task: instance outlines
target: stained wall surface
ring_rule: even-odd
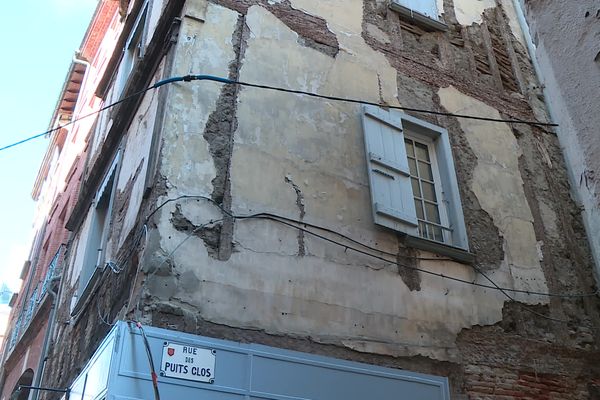
[[[461,262],[406,246],[402,235],[373,224],[360,105],[210,81],[179,81],[143,95],[135,110],[115,111],[99,124],[89,166],[102,165],[104,151],[117,142],[123,159],[116,182],[117,194],[108,240],[107,260],[114,261],[120,273],[104,272],[85,310],[57,332],[57,342],[75,341],[79,354],[54,354],[50,364],[69,373],[50,373],[49,382],[67,384],[90,353],[81,342],[98,343],[111,320],[131,318],[153,325],[222,338],[263,344],[449,377],[454,398],[525,397],[555,391],[566,399],[587,398],[598,381],[597,360],[598,301],[593,297],[563,298],[531,294],[595,292],[590,252],[575,204],[570,197],[567,174],[558,140],[553,133],[532,125],[463,119],[445,113],[465,114],[494,119],[548,120],[547,111],[535,91],[536,79],[511,2],[439,1],[439,10],[449,30],[435,33],[400,17],[385,1],[367,0],[212,1],[188,0],[183,6],[171,47],[153,61],[156,65],[143,87],[166,77],[205,74],[258,84],[439,112],[410,114],[448,130],[473,264]],[[72,272],[60,313],[68,316],[68,303],[77,286],[77,255],[71,257]],[[75,233],[75,245],[85,239],[85,216]],[[123,118],[132,118],[121,133],[110,128]],[[149,20],[161,27],[158,5]],[[106,97],[117,98],[113,84]],[[160,3],[166,11],[176,2]]]
[[[539,67],[543,92],[552,112],[552,117],[561,126],[557,131],[569,167],[574,194],[582,206],[582,213],[597,265],[600,265],[600,159],[600,138],[598,131],[600,120],[596,107],[600,101],[600,4],[593,0],[575,2],[559,2],[525,1],[524,5],[535,48],[535,56]]]
[[[270,213],[322,226],[399,257],[407,252],[396,234],[373,225],[358,105],[245,87],[224,87],[209,81],[179,85],[168,98],[160,173],[167,188],[162,201],[188,195],[200,196],[167,203],[155,216],[158,231],[150,234],[158,248],[143,260],[148,273],[147,292],[157,310],[191,316],[210,324],[307,338],[316,343],[331,344],[363,353],[397,357],[422,356],[435,361],[462,363],[461,334],[475,326],[496,326],[504,320],[508,298],[503,293],[420,273],[410,276],[399,262],[383,262],[273,221],[255,218],[231,220],[227,213],[241,216],[258,213]],[[455,1],[445,7],[450,34],[428,33],[397,18],[381,2],[296,0],[288,2],[188,2],[172,75],[203,73],[250,82],[349,98],[500,119],[507,116],[545,120],[543,104],[526,100],[535,79],[512,6]],[[594,291],[589,281],[589,254],[576,243],[583,233],[577,222],[566,222],[565,207],[573,210],[558,144],[553,134],[529,127],[417,114],[426,120],[449,129],[475,266],[450,261],[418,260],[415,267],[483,284],[490,283],[477,269],[503,288],[545,293],[564,290]],[[579,318],[575,306],[519,292],[510,298],[539,310],[551,310],[547,317]],[[570,224],[574,242],[565,243],[564,223]],[[574,261],[556,246],[583,254]],[[414,250],[411,255],[425,259],[436,255]],[[565,261],[574,267],[569,273],[560,269]]]

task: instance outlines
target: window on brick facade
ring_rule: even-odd
[[[456,258],[462,261],[470,261],[472,257],[468,252],[468,244],[457,180],[447,130],[400,112],[371,106],[364,106],[362,116],[373,213],[375,223],[405,234],[405,243],[415,247]]]

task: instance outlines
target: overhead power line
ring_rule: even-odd
[[[86,118],[97,114],[141,95],[150,90],[156,89],[164,85],[178,82],[209,81],[225,84],[237,85],[241,86],[307,96],[332,101],[369,105],[385,108],[427,114],[499,123],[523,124],[532,126],[543,127],[557,127],[558,124],[512,118],[506,119],[454,113],[409,107],[388,105],[359,99],[325,95],[306,91],[291,89],[275,86],[251,83],[210,75],[188,75],[169,78],[159,81],[152,85],[115,102],[105,106],[95,111],[73,119],[69,122],[43,132],[5,146],[0,147],[0,152],[41,137],[47,136],[54,132],[71,125]]]
[[[168,199],[164,201],[152,211],[144,221],[144,225],[163,207],[172,202],[184,199],[200,199],[205,200],[213,204],[224,214],[236,220],[255,219],[266,219],[304,231],[304,232],[347,249],[391,263],[398,265],[403,268],[415,270],[433,276],[483,288],[535,296],[566,298],[573,298],[594,297],[598,296],[599,291],[587,293],[554,293],[508,288],[499,286],[490,278],[486,276],[482,270],[473,265],[469,264],[474,269],[488,280],[492,284],[481,283],[431,271],[422,268],[399,264],[397,260],[393,260],[369,253],[368,250],[392,257],[397,257],[398,254],[379,249],[345,235],[333,229],[272,213],[264,212],[246,215],[240,215],[234,214],[226,210],[219,204],[209,197],[202,195],[182,195],[175,198]],[[356,248],[348,244],[337,241],[310,230],[307,228],[312,228],[335,235],[349,242],[357,245],[365,249]],[[441,261],[448,261],[451,259],[445,258],[423,257],[401,257],[406,258],[413,258],[418,260]]]
[[[322,240],[343,248],[375,259],[383,262],[395,265],[400,268],[417,271],[421,273],[447,280],[476,287],[498,291],[508,299],[512,301],[524,310],[537,316],[555,322],[566,323],[570,321],[547,316],[519,302],[511,293],[533,296],[570,299],[574,299],[599,296],[600,291],[585,293],[554,293],[501,287],[487,274],[475,265],[470,265],[475,271],[487,280],[490,284],[482,283],[436,272],[415,266],[403,264],[398,261],[398,254],[387,252],[351,238],[333,229],[271,213],[264,212],[247,215],[237,215],[226,210],[219,204],[211,198],[203,195],[183,195],[163,201],[144,219],[144,227],[148,223],[152,216],[169,203],[184,199],[202,199],[214,204],[223,214],[235,220],[263,219],[272,221],[301,231]],[[174,249],[162,262],[167,262],[182,245],[193,235],[206,226],[220,221],[213,220],[199,226],[190,231],[186,237],[176,245]],[[449,259],[442,258],[408,257],[418,260],[431,260],[444,261]],[[334,235],[346,241],[346,243],[328,237],[318,231]],[[392,260],[384,256],[391,256],[397,258]],[[353,243],[359,247],[354,246],[347,243]]]

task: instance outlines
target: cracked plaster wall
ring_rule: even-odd
[[[404,260],[411,256],[436,256],[404,247],[395,234],[373,225],[358,106],[248,88],[237,91],[209,81],[169,84],[166,94],[155,185],[146,199],[142,199],[146,160],[159,96],[144,98],[129,130],[118,185],[121,196],[113,221],[114,252],[129,250],[131,225],[138,226],[159,203],[183,195],[203,195],[238,215],[266,211],[322,225],[395,255],[385,263],[271,221],[255,219],[228,221],[213,203],[197,198],[183,199],[164,205],[149,222],[147,235],[121,274],[105,273],[99,290],[79,322],[58,326],[58,349],[76,344],[76,352],[53,352],[48,369],[58,381],[46,386],[65,387],[108,328],[100,319],[129,318],[129,309],[144,323],[234,340],[250,341],[449,377],[452,390],[461,399],[473,390],[488,390],[489,381],[540,372],[552,377],[563,367],[557,381],[575,382],[585,388],[597,364],[589,353],[595,340],[590,326],[595,300],[554,301],[528,306],[537,313],[572,319],[571,326],[556,325],[525,310],[520,303],[506,301],[500,293],[402,270],[401,262],[465,280],[487,283],[469,266],[448,261]],[[500,9],[474,9],[472,18],[483,20],[465,27],[456,22],[453,9],[463,1],[445,1],[452,33],[430,33],[401,20],[378,0],[324,2],[307,0],[187,0],[177,42],[165,59],[165,77],[197,73],[234,77],[253,82],[438,110],[464,110],[478,115],[527,117],[544,109],[530,109],[522,92],[505,88],[472,58],[476,50],[491,62],[506,22]],[[591,282],[584,270],[587,255],[563,174],[562,159],[554,137],[520,127],[482,125],[431,115],[422,117],[449,130],[475,263],[503,286],[556,291],[590,291],[580,282]],[[68,300],[74,289],[66,288],[59,313],[63,321],[69,318]],[[85,224],[73,243],[74,257],[84,252],[77,245],[87,228]],[[522,58],[510,55],[512,62],[531,76]],[[496,44],[480,43],[493,29]],[[103,119],[100,133],[111,123]]]
[[[460,330],[476,325],[490,325],[502,320],[503,295],[423,275],[420,290],[410,291],[394,263],[377,262],[272,222],[252,220],[236,222],[233,238],[233,252],[225,264],[212,257],[201,237],[173,228],[175,207],[194,227],[221,218],[215,207],[205,202],[193,200],[166,207],[156,216],[160,247],[147,258],[148,292],[157,300],[182,306],[211,322],[279,334],[307,336],[318,342],[339,344],[359,351],[400,356],[421,355],[440,360],[459,360],[455,339]],[[232,211],[239,214],[267,211],[318,223],[393,253],[398,251],[397,237],[373,226],[367,181],[359,107],[243,87],[236,100],[237,125],[230,169]],[[397,104],[397,72],[383,54],[372,49],[362,38],[363,1],[325,3],[311,0],[290,0],[294,8],[324,19],[338,41],[340,50],[335,58],[302,44],[300,36],[262,6],[250,6],[246,15],[205,1],[189,1],[183,22],[172,75],[203,73],[224,76],[236,60],[235,37],[241,17],[247,33],[239,72],[240,80]],[[478,125],[460,124],[479,163],[471,183],[472,190],[504,236],[505,260],[493,276],[501,283],[512,287],[547,290],[539,262],[536,242],[518,168],[518,147],[509,127],[499,126],[485,135],[499,134],[504,139],[488,143],[477,139]],[[175,85],[167,104],[160,173],[166,180],[168,198],[186,194],[211,196],[213,176],[227,171],[217,170],[209,145],[203,137],[209,115],[215,111],[222,87],[211,82]],[[498,116],[498,111],[450,88],[438,93],[444,107],[467,107],[470,113]],[[478,278],[470,267],[452,262],[420,261],[420,267],[469,280]],[[493,193],[485,189],[490,181],[500,177],[501,182]],[[171,273],[156,272],[157,265],[171,265]],[[513,195],[502,192],[509,187]]]
[[[546,2],[531,0],[527,1],[519,0],[526,5],[526,16],[535,45],[535,53],[542,77],[542,85],[546,99],[553,111],[553,118],[560,126],[557,132],[569,168],[573,190],[583,209],[582,211],[591,246],[596,260],[596,278],[600,277],[600,178],[600,137],[597,132],[600,125],[600,114],[596,111],[600,100],[600,5],[597,0],[588,0],[576,2]]]
[[[523,153],[514,135],[508,124],[491,124],[473,120],[460,120],[460,126],[477,158],[471,188],[477,197],[483,209],[491,215],[504,240],[504,250],[505,256],[502,267],[490,273],[496,283],[523,290],[547,292],[548,288],[540,263],[533,223],[533,217],[523,187],[523,181],[519,168],[519,156]],[[439,89],[440,102],[445,109],[453,113],[485,116],[491,118],[500,118],[498,111],[477,100],[470,98],[452,87]],[[521,296],[520,301],[538,303],[543,299]]]

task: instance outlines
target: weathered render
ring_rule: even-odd
[[[598,134],[600,123],[600,116],[597,111],[597,105],[600,101],[600,48],[598,44],[600,37],[600,4],[593,0],[566,3],[560,2],[546,2],[529,0],[522,2],[526,11],[526,17],[530,27],[541,84],[540,91],[549,105],[553,119],[561,125],[557,132],[571,176],[572,188],[577,200],[581,205],[581,211],[597,266],[600,260],[600,180],[597,175],[600,170],[600,160],[598,156],[600,149],[600,138]]]
[[[73,232],[68,271],[63,279],[58,320],[70,322],[58,327],[45,383],[58,388],[69,384],[114,319],[135,319],[153,325],[211,336],[259,343],[449,377],[454,398],[532,398],[583,399],[598,396],[600,355],[597,345],[600,304],[596,296],[565,298],[540,294],[594,293],[593,262],[577,207],[570,196],[567,174],[556,134],[541,126],[463,119],[446,113],[474,115],[487,118],[548,121],[547,110],[534,89],[537,83],[512,1],[438,0],[438,10],[448,28],[446,32],[429,31],[401,17],[383,0],[168,0],[149,3],[144,55],[133,67],[124,87],[120,87],[122,50],[143,7],[143,1],[121,2],[124,27],[97,93],[108,104],[166,78],[201,74],[388,105],[431,110],[439,114],[409,112],[416,117],[448,130],[473,263],[467,263],[407,246],[404,235],[373,224],[360,104],[211,81],[176,81],[135,96],[98,118],[79,201],[67,225]],[[79,278],[94,211],[90,204],[115,158],[119,160],[105,256],[108,265],[93,284],[88,298],[82,300]],[[73,342],[71,353],[59,350]]]

